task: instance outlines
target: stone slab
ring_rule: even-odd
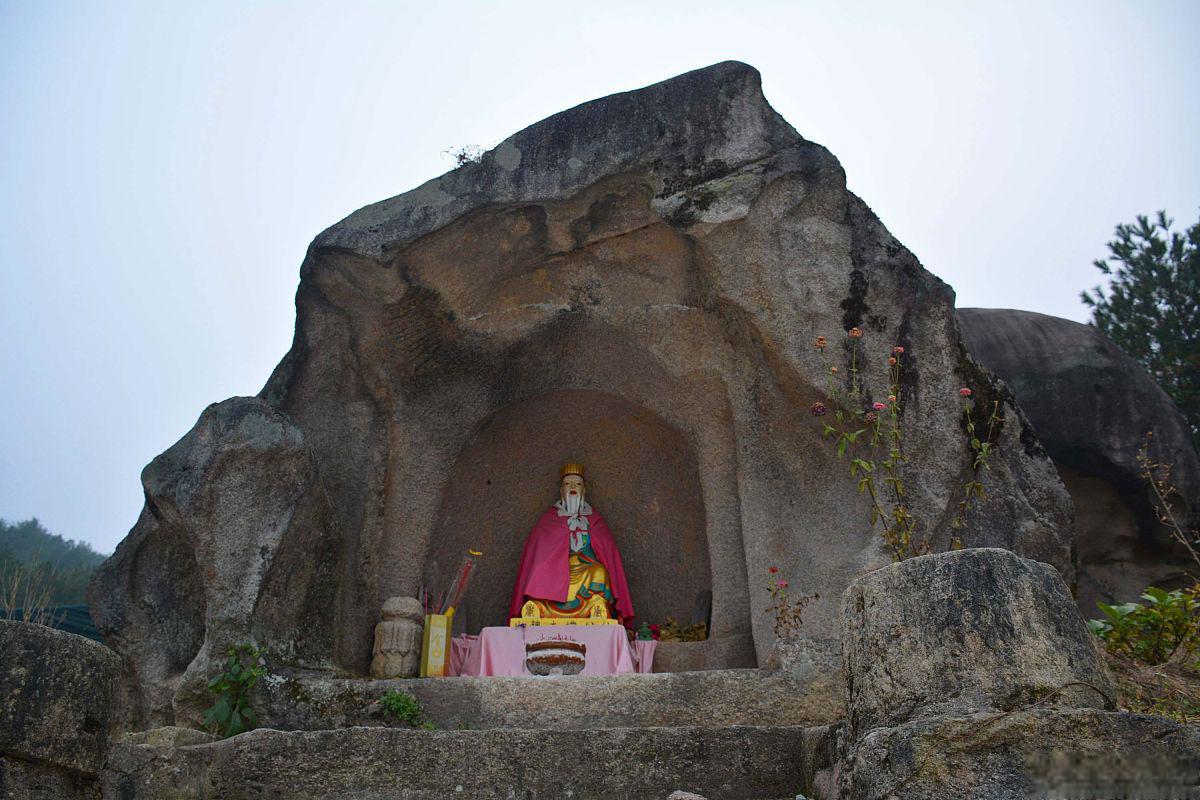
[[[271,798],[369,798],[373,800],[440,800],[453,797],[494,800],[555,798],[661,800],[674,790],[690,791],[712,800],[791,798],[806,791],[807,739],[824,731],[809,732],[799,727],[732,727],[719,729],[686,727],[548,732],[540,730],[436,731],[354,728],[332,731],[282,731],[262,729],[210,744],[170,748],[122,743],[115,746],[103,778],[104,797],[125,800]]]
[[[526,677],[436,678],[373,681],[272,676],[264,681],[257,706],[263,726],[307,730],[388,724],[375,703],[386,691],[397,689],[411,693],[422,703],[428,719],[441,729],[533,728],[559,730],[611,728],[744,725],[761,726],[823,725],[845,716],[841,681],[796,670],[763,671],[750,669],[695,672],[547,678]]]

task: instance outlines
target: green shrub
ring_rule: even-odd
[[[1103,639],[1110,652],[1153,665],[1165,663],[1180,650],[1189,659],[1200,647],[1200,585],[1170,592],[1150,586],[1141,597],[1147,601],[1145,605],[1131,602],[1117,605],[1097,604],[1106,618],[1089,620],[1089,625],[1092,631]]]
[[[380,698],[380,704],[387,714],[396,720],[415,728],[421,728],[432,731],[436,726],[424,719],[423,709],[419,701],[412,695],[404,691],[390,690]]]
[[[258,724],[256,714],[249,705],[249,694],[266,670],[260,664],[262,653],[250,644],[240,644],[229,648],[224,670],[208,683],[208,689],[217,695],[216,703],[204,713],[204,725],[222,738],[227,738],[252,729]]]

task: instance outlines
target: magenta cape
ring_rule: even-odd
[[[555,508],[551,507],[542,516],[528,535],[521,560],[510,606],[510,617],[519,616],[521,607],[526,598],[565,602],[569,591],[569,538],[568,517],[560,516]],[[594,509],[588,517],[591,547],[607,571],[610,588],[614,596],[616,613],[622,624],[631,624],[634,613],[621,560],[611,530],[601,516]]]

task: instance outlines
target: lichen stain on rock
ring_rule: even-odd
[[[843,310],[842,324],[844,330],[848,331],[853,328],[862,326],[864,317],[869,312],[870,308],[866,301],[867,292],[869,287],[869,281],[863,270],[856,268],[851,271],[850,276],[849,295],[838,304]]]
[[[504,142],[493,151],[493,157],[496,164],[503,169],[510,172],[516,170],[520,165],[522,156],[521,151],[514,145],[510,142]]]

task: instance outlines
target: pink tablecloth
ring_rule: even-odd
[[[453,638],[449,674],[457,676],[516,676],[529,674],[525,667],[525,643],[560,638],[569,639],[586,645],[586,663],[581,675],[594,675],[651,672],[656,641],[629,641],[624,627],[616,625],[582,626],[568,625],[533,627],[487,627],[477,636],[464,634]]]

